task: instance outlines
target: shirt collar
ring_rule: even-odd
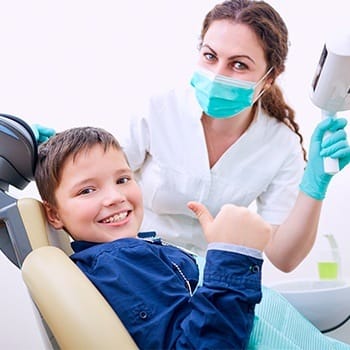
[[[100,244],[104,244],[105,242],[98,243],[94,242],[84,241],[74,241],[70,243],[72,248],[75,253],[82,251],[89,248]],[[146,232],[139,232],[137,236],[142,239],[152,241],[152,242],[155,240],[156,234],[154,231],[148,231]]]

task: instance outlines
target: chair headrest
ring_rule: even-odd
[[[7,191],[9,184],[19,189],[23,189],[33,180],[37,157],[37,143],[33,132],[29,125],[18,117],[6,114],[0,114],[0,190]]]

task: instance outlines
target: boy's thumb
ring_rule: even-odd
[[[205,226],[213,221],[213,217],[212,216],[206,207],[202,204],[198,202],[189,202],[187,205],[190,210],[195,214],[202,227],[204,228]]]

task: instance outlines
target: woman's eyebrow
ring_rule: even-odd
[[[255,64],[256,64],[255,60],[251,57],[247,55],[239,54],[237,55],[235,55],[228,57],[228,61],[229,59],[230,61],[242,58],[244,58],[250,61]],[[204,48],[204,47],[210,50],[213,54],[217,56],[217,55],[216,51],[207,44],[203,44],[202,48]]]
[[[213,49],[207,44],[203,44],[201,48],[205,48],[204,47],[209,49],[209,50],[213,52],[213,54],[217,55],[217,54],[214,49]]]
[[[257,63],[255,61],[251,56],[240,54],[236,55],[234,55],[229,57],[228,60],[233,61],[231,60],[235,60],[242,59],[243,58],[248,60],[255,64]]]

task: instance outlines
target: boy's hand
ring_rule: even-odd
[[[244,246],[256,249],[263,251],[270,239],[272,234],[272,227],[267,223],[257,214],[244,207],[239,207],[231,204],[227,204],[223,206],[215,218],[214,219],[205,206],[197,202],[189,202],[188,207],[194,212],[198,219],[208,242],[208,243],[217,242],[226,243]]]

